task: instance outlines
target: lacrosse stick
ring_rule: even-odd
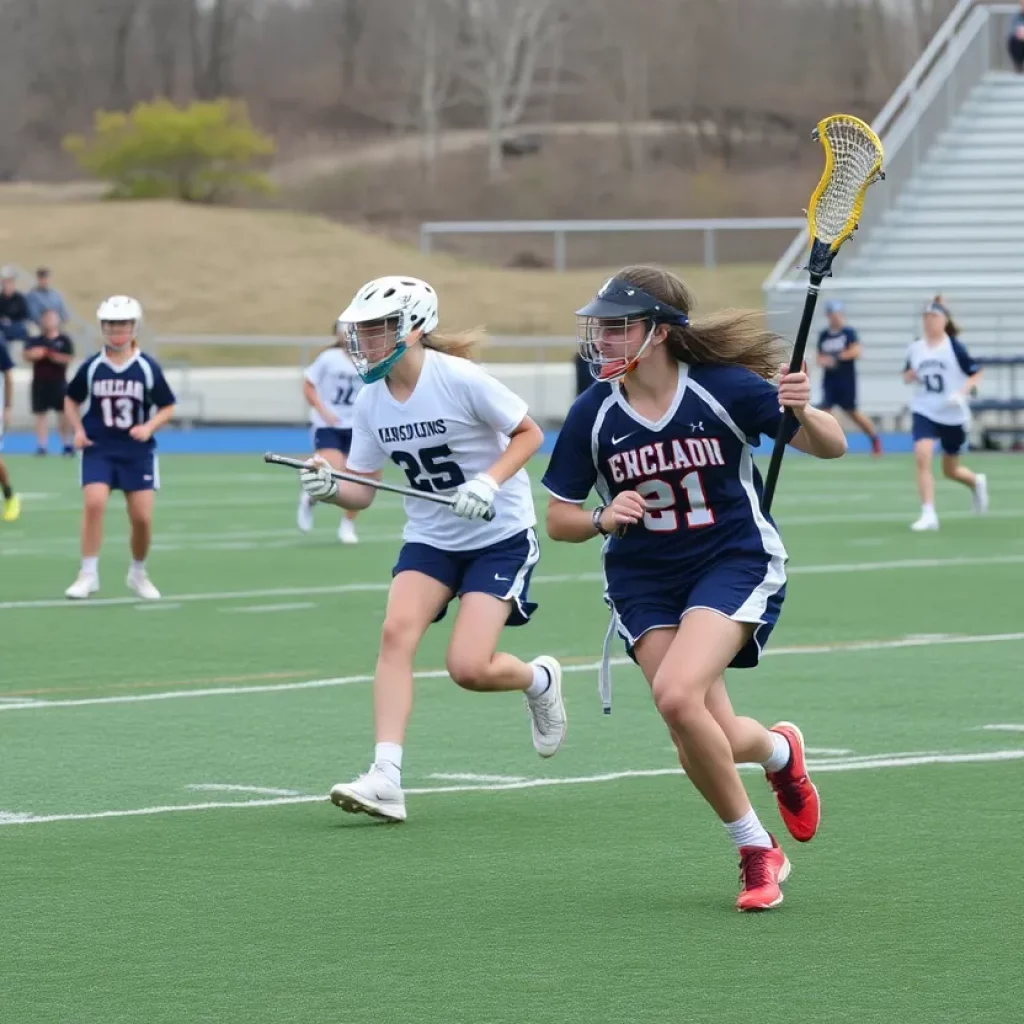
[[[358,484],[379,490],[450,506],[454,505],[456,498],[452,495],[404,487],[365,477],[332,469],[329,472],[334,479]],[[301,470],[307,468],[307,461],[296,459],[268,452],[263,456],[265,463],[285,466]],[[495,518],[493,510],[484,516],[485,521],[491,521]]]
[[[884,154],[881,142],[873,130],[863,121],[850,115],[837,114],[822,119],[811,136],[821,142],[825,152],[826,164],[820,180],[811,197],[807,214],[809,234],[812,241],[809,263],[810,282],[789,366],[790,374],[802,369],[811,323],[823,278],[831,275],[831,265],[838,250],[857,228],[866,191],[871,184],[884,178],[882,163]],[[788,436],[795,414],[787,407],[777,436],[766,476],[762,505],[765,513],[770,511]]]

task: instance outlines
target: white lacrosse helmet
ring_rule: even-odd
[[[114,349],[122,349],[131,344],[140,330],[143,318],[143,313],[141,305],[136,299],[125,295],[114,295],[101,302],[97,310],[96,316],[104,335],[104,341],[107,346]],[[123,340],[114,341],[104,328],[105,324],[112,322],[134,322],[132,334]]]
[[[438,296],[429,284],[417,278],[404,276],[388,276],[373,280],[363,285],[337,320],[338,333],[343,336],[357,369],[364,381],[370,382],[384,377],[406,350],[405,338],[417,328],[427,335],[438,326]],[[371,359],[368,350],[379,348],[388,332],[389,325],[395,342],[391,350]],[[378,324],[380,329],[359,330],[359,324]]]

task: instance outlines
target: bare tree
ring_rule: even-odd
[[[493,178],[502,172],[502,139],[504,131],[520,121],[531,98],[538,70],[547,56],[564,23],[562,5],[556,0],[448,0],[449,4],[463,16],[464,61],[459,74],[479,99],[484,110],[488,139],[488,169]]]
[[[232,67],[238,33],[245,11],[245,0],[189,0],[189,33],[194,94],[201,99],[212,99],[230,94],[232,90]]]

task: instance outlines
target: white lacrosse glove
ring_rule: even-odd
[[[330,500],[337,493],[338,487],[336,480],[332,477],[330,464],[321,456],[317,456],[306,463],[306,467],[300,471],[300,482],[303,490],[313,501],[323,501]]]
[[[498,490],[498,484],[488,474],[479,474],[475,477],[464,483],[457,489],[452,509],[455,515],[468,519],[476,519],[483,518],[493,511],[495,498]]]

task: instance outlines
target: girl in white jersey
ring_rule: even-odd
[[[557,753],[566,729],[559,662],[544,655],[528,663],[496,649],[503,627],[524,624],[536,606],[528,601],[528,586],[538,555],[532,494],[524,466],[541,444],[543,433],[528,415],[525,402],[465,357],[473,346],[465,339],[445,339],[432,334],[438,324],[437,295],[428,283],[409,277],[385,277],[365,284],[339,318],[339,327],[366,387],[357,395],[347,471],[378,480],[388,459],[400,467],[414,490],[455,495],[454,506],[407,498],[404,544],[393,572],[374,680],[376,752],[369,770],[353,782],[333,787],[330,798],[340,808],[400,822],[407,817],[401,782],[403,743],[413,699],[413,658],[430,623],[440,620],[456,595],[461,601],[447,652],[447,669],[458,686],[477,691],[523,690],[531,719],[534,749],[544,758]],[[359,484],[332,480],[325,460],[314,458],[300,476],[309,497],[354,510],[368,507],[377,491]]]
[[[941,444],[943,474],[948,479],[959,482],[972,489],[975,512],[982,514],[988,510],[987,478],[960,464],[960,454],[966,445],[969,420],[968,395],[980,379],[981,369],[957,337],[957,328],[939,295],[926,306],[923,315],[923,336],[909,346],[903,377],[906,383],[916,385],[911,404],[913,422],[912,427],[917,483],[922,505],[921,516],[910,526],[913,531],[939,530],[939,523],[934,504],[934,482],[931,463],[936,440]]]
[[[310,420],[314,452],[336,470],[345,470],[352,437],[352,412],[356,396],[363,385],[355,366],[347,352],[345,340],[339,337],[337,343],[322,351],[304,373],[303,394],[310,407]],[[297,518],[299,530],[309,532],[313,526],[313,502],[303,489],[300,496]],[[354,544],[359,541],[353,524],[358,511],[351,509],[345,511],[339,526],[338,537],[343,544]]]

